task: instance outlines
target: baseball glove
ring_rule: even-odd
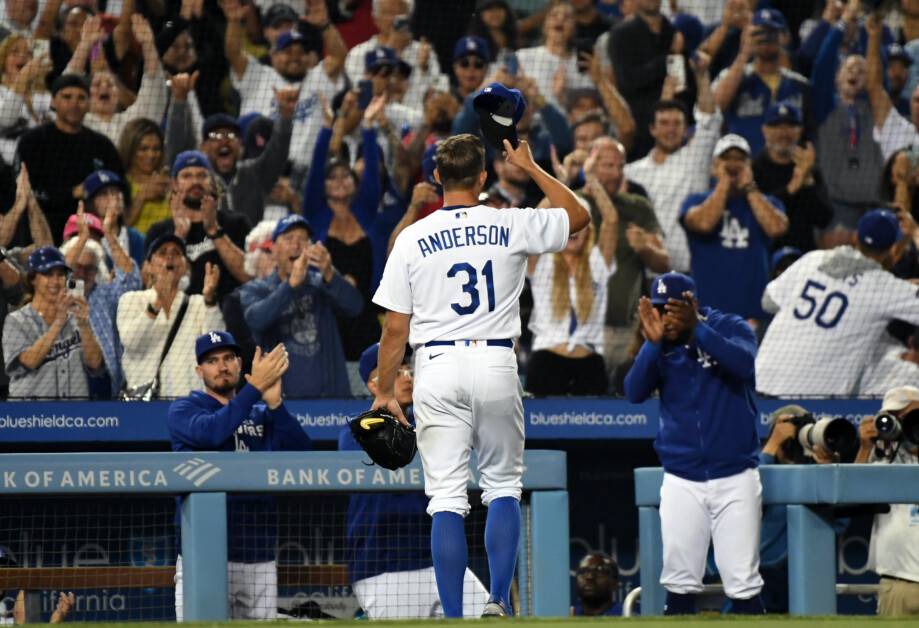
[[[350,421],[350,429],[355,440],[377,465],[390,470],[401,468],[412,462],[417,450],[416,437],[414,428],[403,425],[394,415],[384,408],[378,408],[364,412]]]

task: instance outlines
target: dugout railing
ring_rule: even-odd
[[[827,464],[823,465],[770,465],[760,467],[764,504],[787,504],[789,610],[791,615],[832,615],[837,613],[836,562],[836,536],[832,514],[834,506],[864,504],[919,503],[919,485],[916,481],[916,467],[911,465]],[[665,592],[659,581],[663,552],[659,508],[661,487],[664,473],[662,468],[635,469],[636,504],[639,511],[639,541],[642,560],[641,579],[642,616],[663,614]]]
[[[423,477],[420,459],[398,472],[367,465],[364,452],[297,452],[197,453],[144,453],[0,454],[0,485],[5,499],[17,497],[92,496],[116,499],[121,496],[187,496],[181,508],[184,597],[185,621],[223,621],[227,619],[227,553],[226,494],[231,493],[282,495],[286,494],[423,491]],[[523,522],[517,573],[520,614],[545,617],[569,615],[569,545],[558,540],[568,538],[568,501],[565,452],[525,451]],[[118,567],[0,569],[0,589],[66,589],[70,586],[173,587],[174,567]],[[347,585],[347,568],[343,565],[278,566],[279,586],[289,581],[334,585]],[[476,489],[475,456],[470,465],[470,488]]]

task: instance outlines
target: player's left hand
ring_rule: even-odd
[[[683,300],[670,298],[665,306],[665,315],[671,317],[676,320],[682,329],[694,330],[700,319],[696,301],[691,291],[684,291],[682,294]]]
[[[382,407],[391,412],[401,423],[407,427],[410,427],[410,424],[405,417],[400,406],[394,396],[378,394],[375,398],[371,409]]]

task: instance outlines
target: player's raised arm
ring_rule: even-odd
[[[549,200],[552,206],[564,209],[568,215],[569,221],[569,233],[573,234],[585,228],[590,222],[590,215],[584,208],[571,190],[540,167],[534,160],[527,141],[520,141],[516,151],[508,140],[504,140],[505,152],[507,162],[522,168],[536,183]]]

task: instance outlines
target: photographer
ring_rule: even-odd
[[[788,587],[788,567],[787,510],[784,504],[766,505],[763,510],[760,541],[760,572],[765,582],[761,593],[767,613],[787,614],[789,610]],[[770,417],[770,434],[761,451],[760,465],[785,464],[818,464],[839,463],[841,454],[815,444],[812,448],[806,448],[798,441],[801,428],[814,423],[814,417],[799,405],[788,405],[775,410]],[[848,526],[848,519],[836,521],[836,533],[841,533]]]
[[[878,608],[878,615],[919,615],[919,524],[915,504],[890,504],[890,512],[875,515],[870,542],[868,563],[870,568],[880,576]],[[855,462],[878,464],[918,464],[916,447],[906,440],[914,442],[919,433],[919,389],[913,386],[901,386],[888,391],[883,399],[881,410],[876,417],[867,417],[860,423],[859,432],[861,443]]]

